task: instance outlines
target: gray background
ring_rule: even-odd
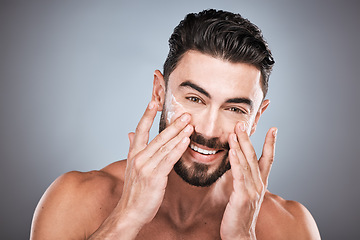
[[[0,174],[0,239],[28,239],[33,212],[40,197],[53,180],[63,173],[72,170],[88,171],[101,168],[114,161],[126,158],[128,145],[127,133],[134,129],[150,98],[153,70],[161,68],[168,51],[167,41],[174,27],[187,13],[209,8],[216,8],[239,12],[261,28],[274,54],[276,65],[271,78],[269,96],[271,104],[260,122],[260,126],[251,140],[259,153],[268,127],[277,126],[279,130],[276,161],[270,176],[270,191],[288,199],[294,199],[304,204],[312,213],[318,224],[323,239],[359,239],[359,191],[357,174],[360,164],[358,91],[360,90],[358,75],[360,58],[359,7],[356,1],[189,1],[35,1],[8,1],[0,0]],[[157,132],[157,126],[152,132],[152,137]]]

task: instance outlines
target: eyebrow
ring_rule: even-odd
[[[185,81],[180,84],[180,87],[188,87],[193,89],[201,93],[207,97],[211,99],[211,97],[209,93],[201,87],[197,85],[196,84],[189,81]]]
[[[228,103],[236,103],[240,104],[242,103],[247,104],[250,108],[251,111],[253,108],[253,101],[247,98],[232,98],[230,99],[229,99],[225,102]]]
[[[180,87],[188,87],[193,89],[201,93],[210,99],[211,99],[211,95],[205,90],[201,87],[194,83],[190,81],[185,81],[180,84]],[[253,101],[248,98],[244,98],[240,97],[241,98],[232,98],[227,100],[226,103],[236,103],[240,104],[243,103],[249,105],[250,109],[254,108],[253,107]]]

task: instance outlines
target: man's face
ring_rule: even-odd
[[[191,123],[194,127],[194,132],[189,146],[173,169],[187,182],[196,186],[209,186],[230,169],[228,157],[228,135],[233,132],[237,122],[246,122],[248,135],[253,133],[262,111],[262,102],[263,94],[260,83],[261,72],[252,65],[241,63],[232,63],[203,54],[196,51],[187,51],[179,62],[175,70],[170,74],[165,96],[165,100],[160,122],[160,131],[170,124],[184,112],[190,113],[192,117]]]

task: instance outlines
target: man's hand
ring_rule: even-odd
[[[220,232],[222,239],[256,239],[255,232],[255,226],[262,202],[267,188],[268,178],[274,157],[277,128],[271,128],[268,132],[266,136],[262,155],[258,161],[255,151],[246,132],[246,123],[238,123],[235,128],[235,133],[230,134],[228,139],[230,147],[229,156],[233,178],[233,191],[223,216]]]
[[[187,112],[181,116],[158,135],[149,143],[149,132],[155,118],[157,110],[156,103],[152,101],[147,108],[134,133],[129,133],[130,146],[128,156],[123,193],[119,202],[112,213],[99,229],[99,233],[104,229],[112,234],[102,234],[95,233],[93,237],[105,237],[112,236],[116,238],[127,239],[134,239],[143,226],[154,218],[162,202],[167,184],[168,176],[174,165],[180,158],[190,143],[189,137],[193,131],[193,127],[189,124],[191,117]]]

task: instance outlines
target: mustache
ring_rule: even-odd
[[[229,150],[230,149],[229,144],[228,142],[221,142],[219,138],[207,138],[200,134],[194,131],[192,135],[190,136],[190,140],[195,143],[208,147],[208,148],[217,149]]]

